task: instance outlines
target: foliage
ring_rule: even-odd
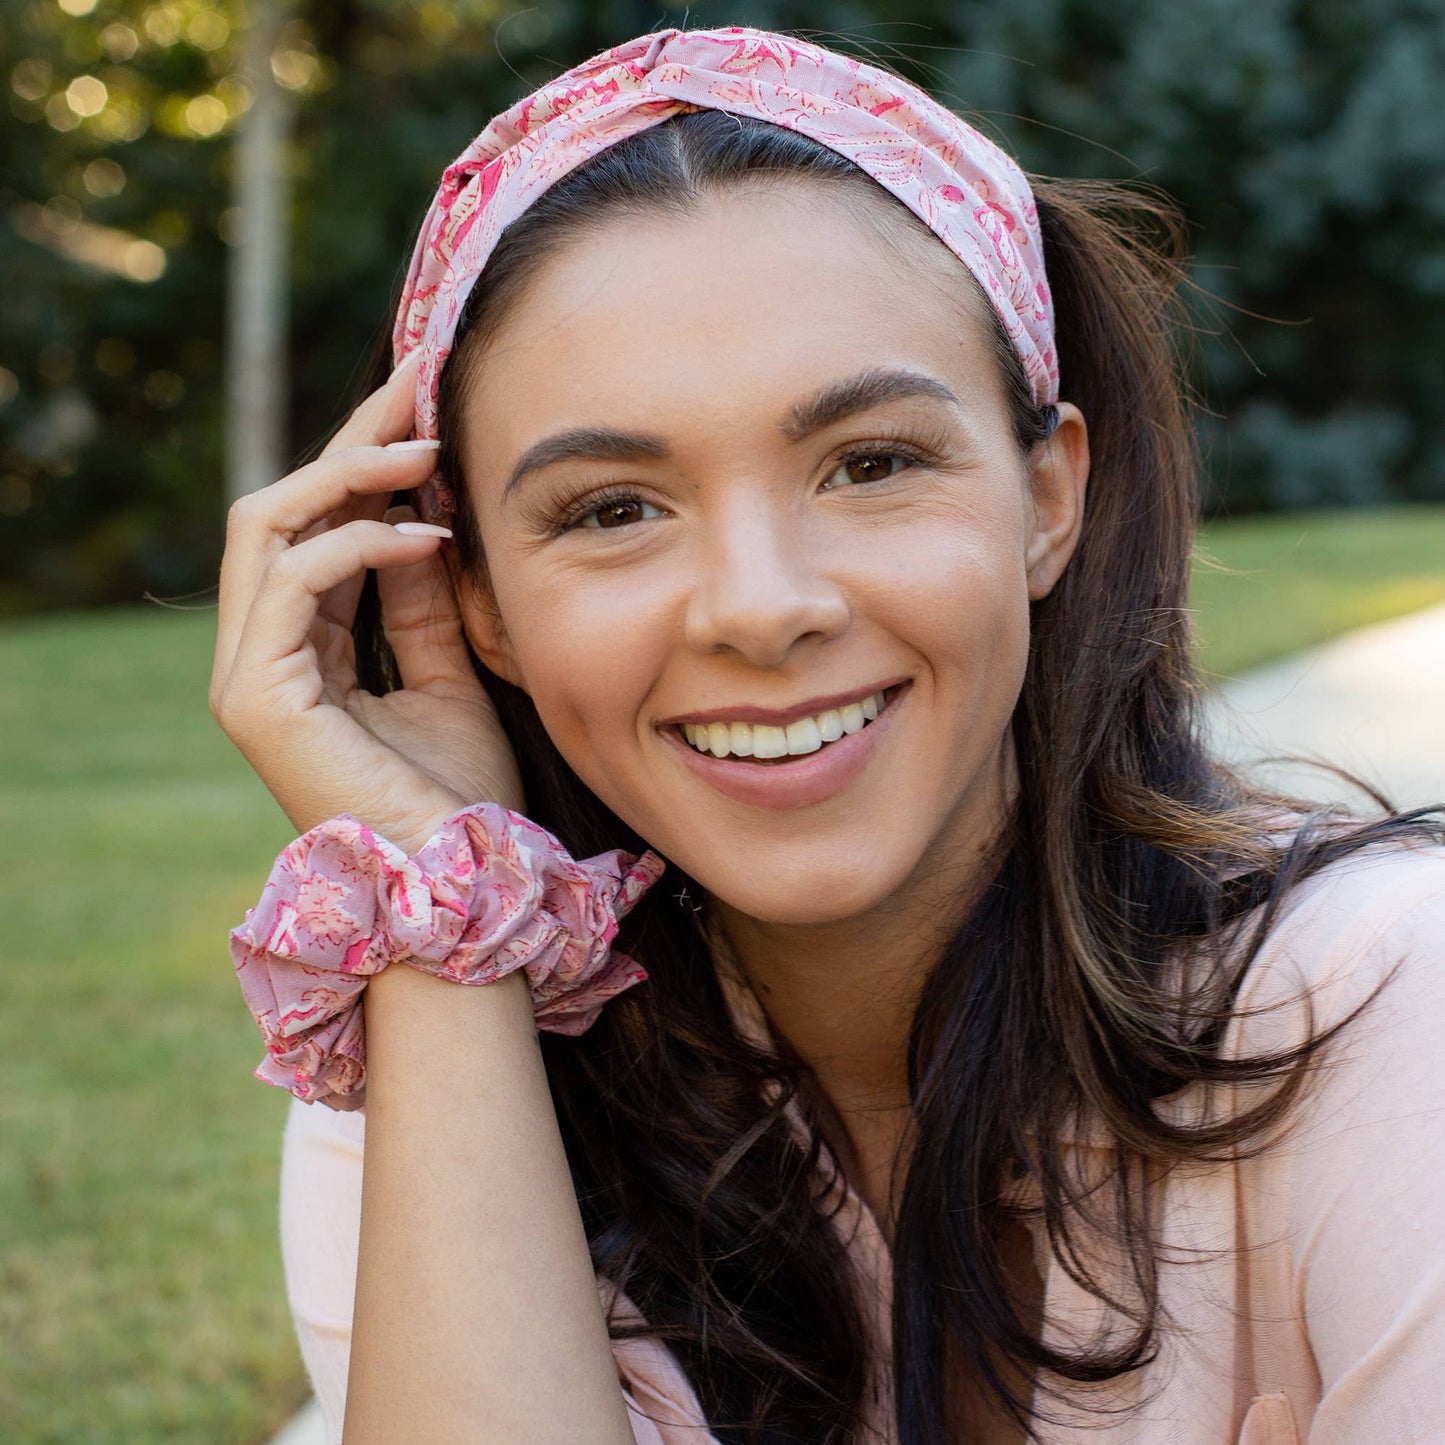
[[[968,53],[943,60],[956,96],[1001,119],[1027,165],[1040,172],[1142,176],[1177,196],[1196,228],[1196,281],[1236,312],[1199,303],[1199,325],[1223,331],[1202,347],[1204,394],[1220,415],[1206,429],[1214,464],[1214,504],[1238,510],[1445,496],[1445,459],[1430,438],[1445,419],[1445,243],[1445,158],[1433,125],[1445,52],[1445,8],[1418,0],[1199,0],[1163,7],[1144,0],[1027,0],[1006,7],[966,0],[948,8]]]
[[[387,315],[408,249],[441,168],[489,116],[544,80],[609,44],[660,25],[749,23],[796,31],[896,66],[992,131],[1038,173],[1142,178],[1176,194],[1196,229],[1198,357],[1214,511],[1445,497],[1445,455],[1429,441],[1445,419],[1445,157],[1430,122],[1445,58],[1445,11],[1431,0],[1200,0],[1165,7],[1142,0],[771,0],[704,0],[698,4],[547,0],[523,9],[510,0],[320,0],[293,8],[272,65],[300,106],[288,163],[294,183],[291,430],[298,453],[335,420]],[[6,105],[0,108],[0,261],[6,299],[0,329],[0,612],[179,593],[214,584],[221,540],[221,353],[231,139],[249,96],[238,67],[245,0],[18,0],[0,11]]]

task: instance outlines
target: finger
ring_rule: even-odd
[[[416,374],[421,354],[417,348],[395,369],[388,380],[357,407],[320,454],[324,457],[358,446],[391,445],[408,439],[412,432]],[[303,538],[359,518],[379,519],[388,499],[360,498],[353,496],[341,504],[330,518],[318,520],[302,534]]]
[[[410,437],[413,428],[416,373],[421,353],[419,348],[411,353],[391,374],[386,382],[359,404],[328,444],[322,455],[359,445],[382,445]]]
[[[299,682],[315,651],[306,651],[322,598],[349,578],[370,568],[381,569],[416,562],[439,546],[437,536],[404,534],[384,522],[358,521],[300,543],[277,556],[261,581],[247,614],[226,686],[233,704],[237,694],[249,701],[263,701],[271,687]],[[324,665],[318,655],[314,666]]]
[[[347,631],[351,631],[367,573],[362,571],[331,590],[320,601],[319,614]],[[344,505],[321,530],[332,530],[353,520],[379,521],[392,496],[389,492],[353,498],[351,505]]]
[[[356,409],[322,452],[322,457],[357,446],[392,445],[402,443],[411,436],[414,419],[415,380],[421,357],[420,348],[416,348],[396,367],[389,378]],[[309,536],[359,518],[379,519],[389,499],[353,496],[340,505],[330,518],[315,522],[302,536]]]
[[[333,530],[354,520],[380,521],[392,501],[395,493],[383,492],[352,493],[328,518],[315,525],[300,540],[327,530]],[[320,614],[349,632],[354,621],[366,575],[364,570],[329,592],[321,601]],[[404,442],[390,445],[399,448],[410,448],[416,443]],[[409,517],[415,521],[415,513],[406,508]]]
[[[360,493],[384,508],[395,491],[421,484],[434,468],[436,447],[406,443],[384,447],[353,448],[317,460],[278,482],[242,498],[230,510],[219,582],[216,650],[212,678],[212,695],[224,686],[234,661],[238,642],[259,583],[280,552],[322,533],[307,532],[342,507],[348,498]],[[340,597],[331,608],[339,617],[347,602]],[[353,615],[360,582],[350,603]]]
[[[385,635],[395,656],[403,686],[408,688],[460,684],[470,692],[478,683],[466,642],[459,605],[442,546],[416,561],[386,568],[376,573]],[[384,514],[386,523],[416,520],[410,507],[393,507]]]
[[[357,519],[380,520],[386,509],[392,502],[392,494],[388,492],[358,492],[353,490],[348,493],[329,514],[319,518],[292,539],[300,541]],[[430,452],[424,450],[421,444],[411,441],[390,444],[383,450],[415,450],[418,455],[436,455],[436,443],[429,443]],[[371,449],[353,448],[334,454],[339,458]]]

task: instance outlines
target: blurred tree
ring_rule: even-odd
[[[1229,329],[1203,348],[1206,393],[1222,416],[1205,429],[1214,457],[1214,505],[1240,510],[1445,496],[1445,455],[1432,441],[1445,416],[1445,147],[1441,145],[1441,84],[1445,77],[1445,8],[1435,0],[1192,0],[1186,5],[1154,5],[1145,0],[1018,0],[1007,6],[963,0],[940,8],[935,39],[970,50],[938,53],[942,95],[996,116],[1027,166],[1041,172],[1145,177],[1177,196],[1196,228],[1196,279],[1242,312],[1200,309],[1200,325]]]
[[[146,585],[165,592],[203,585],[215,555],[223,247],[216,224],[225,206],[223,137],[247,99],[230,75],[230,19],[224,7],[111,5],[97,15],[95,0],[34,0],[0,9],[0,48],[9,104],[0,109],[0,261],[5,299],[0,316],[0,493],[0,606],[12,609],[137,598]]]
[[[250,105],[237,130],[233,167],[232,193],[236,220],[227,280],[226,409],[227,503],[263,487],[281,475],[287,414],[288,348],[286,325],[290,284],[289,247],[290,237],[288,148],[295,117],[295,99],[276,74],[272,56],[288,53],[280,49],[288,9],[282,0],[253,0],[244,33],[239,73],[251,96]]]
[[[271,50],[271,75],[296,104],[294,139],[284,154],[291,193],[290,456],[333,425],[381,329],[438,173],[488,117],[557,72],[614,42],[661,25],[749,23],[798,32],[896,67],[987,127],[1037,173],[1145,178],[1177,195],[1196,228],[1196,279],[1228,306],[1199,303],[1201,388],[1211,406],[1212,506],[1234,510],[1445,495],[1445,453],[1430,444],[1445,415],[1445,154],[1431,122],[1445,65],[1445,8],[1436,0],[1197,0],[1175,7],[1130,0],[874,0],[707,0],[691,5],[601,0],[313,0],[292,12]],[[242,0],[17,0],[0,11],[0,68],[9,93],[0,117],[0,611],[176,594],[214,583],[224,505],[222,348],[226,261],[243,223],[230,191],[233,136],[253,98],[241,68]]]

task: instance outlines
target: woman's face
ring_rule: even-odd
[[[1081,418],[1065,404],[1060,430],[1030,458],[1017,448],[982,306],[964,267],[937,241],[881,214],[861,225],[859,196],[806,184],[730,190],[687,218],[616,219],[565,246],[534,279],[485,350],[464,401],[466,477],[488,559],[495,610],[464,598],[467,633],[482,659],[528,692],[559,751],[602,801],[727,906],[766,923],[814,924],[851,918],[882,905],[948,860],[973,858],[994,834],[1013,784],[1007,727],[1025,674],[1030,600],[1050,590],[1076,542],[1088,456]]]

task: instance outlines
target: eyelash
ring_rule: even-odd
[[[547,528],[554,537],[580,528],[584,518],[608,506],[624,503],[646,503],[634,490],[624,485],[601,488],[565,506]],[[885,444],[875,443],[848,449],[838,456],[830,476],[843,467],[858,461],[898,457],[914,467],[935,465],[939,459],[935,454],[907,443],[890,442]],[[894,480],[894,476],[876,479],[879,483]],[[854,483],[853,486],[867,486],[875,483]]]

